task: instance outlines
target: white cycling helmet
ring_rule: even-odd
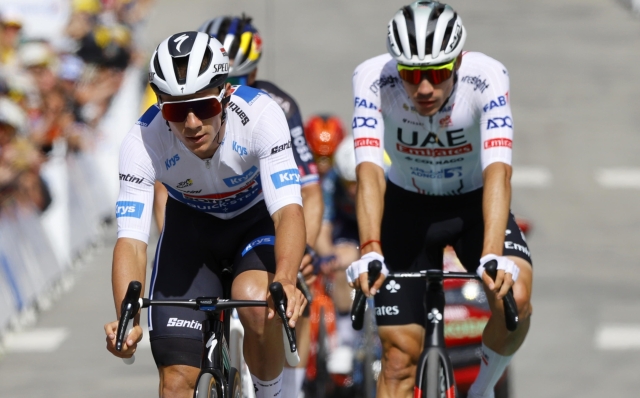
[[[413,66],[423,66],[443,64],[450,62],[461,53],[466,37],[466,32],[461,19],[451,6],[434,1],[417,1],[400,9],[391,20],[388,25],[387,46],[388,51],[399,64]]]
[[[347,136],[342,141],[337,148],[334,155],[334,165],[338,176],[344,180],[354,182],[356,181],[356,160],[355,155],[354,140],[352,136]]]
[[[155,51],[150,61],[149,82],[152,89],[158,94],[164,94],[174,96],[184,96],[194,94],[203,90],[215,87],[223,86],[228,75],[229,67],[229,59],[225,50],[220,42],[207,34],[199,32],[182,32],[173,35],[161,42]]]
[[[256,69],[262,52],[262,40],[257,30],[251,24],[252,18],[245,16],[243,13],[241,17],[222,16],[211,19],[203,23],[198,29],[199,32],[207,33],[220,41],[229,54],[229,59],[233,61],[229,71],[229,77],[243,76],[247,75]]]

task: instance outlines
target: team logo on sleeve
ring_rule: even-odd
[[[139,202],[125,201],[118,201],[116,204],[116,218],[125,217],[141,218],[144,207],[144,204]]]
[[[275,173],[271,174],[271,178],[274,185],[277,189],[281,188],[288,185],[296,184],[300,184],[300,175],[298,169],[288,169]]]
[[[505,147],[512,148],[512,140],[507,138],[496,138],[494,139],[490,139],[484,142],[484,149],[488,149],[498,147]]]
[[[291,147],[291,140],[289,140],[289,141],[281,145],[273,147],[271,150],[271,153],[272,155],[280,152],[286,149],[292,148]]]
[[[364,137],[362,138],[358,138],[354,140],[354,147],[356,148],[365,146],[380,147],[380,140],[376,138]]]

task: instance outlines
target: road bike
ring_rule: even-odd
[[[445,296],[443,285],[445,279],[473,279],[480,280],[480,276],[463,272],[451,272],[438,269],[430,269],[417,272],[407,272],[389,273],[388,278],[400,279],[405,278],[416,278],[426,280],[427,288],[424,298],[425,318],[425,328],[426,332],[422,352],[419,358],[416,374],[414,389],[414,397],[429,398],[460,398],[453,374],[453,366],[446,349],[444,334],[444,322]],[[508,293],[503,299],[506,326],[509,331],[515,331],[518,326],[518,312],[511,288]],[[351,313],[353,329],[360,330],[363,326],[366,303],[366,296],[358,289]],[[368,278],[370,287],[378,277],[382,266],[379,261],[375,260],[369,263],[369,271]],[[485,272],[495,280],[497,272],[497,262],[493,260],[485,264]]]
[[[203,343],[203,353],[201,361],[200,372],[197,379],[194,398],[243,398],[243,383],[239,369],[231,365],[241,363],[240,358],[231,358],[228,344],[230,329],[230,310],[243,307],[268,307],[267,301],[255,300],[234,300],[217,297],[200,297],[188,300],[154,300],[146,298],[140,298],[141,290],[141,283],[133,280],[129,285],[124,299],[121,306],[121,314],[117,331],[116,350],[121,351],[125,337],[128,333],[128,325],[141,308],[147,308],[151,306],[177,306],[202,311],[206,314],[206,320],[202,323]],[[283,337],[287,362],[292,366],[298,365],[299,361],[296,344],[295,329],[289,327],[285,311],[287,305],[282,286],[279,282],[273,282],[269,287],[276,311],[283,321]],[[236,351],[234,355],[242,355]]]

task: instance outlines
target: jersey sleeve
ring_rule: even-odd
[[[309,149],[304,133],[302,122],[302,118],[297,104],[291,100],[291,107],[292,105],[291,115],[288,116],[287,121],[290,131],[293,149],[293,155],[299,171],[301,186],[319,183],[319,177],[316,164],[315,164],[312,153]]]
[[[383,64],[372,60],[366,62],[358,66],[355,71],[353,77],[354,109],[352,124],[356,161],[356,165],[365,162],[372,162],[384,169],[384,123],[382,115],[380,93],[378,85]]]
[[[481,162],[483,170],[492,163],[499,162],[511,165],[512,157],[513,121],[509,98],[509,77],[506,68],[497,61],[491,59],[490,67],[486,70],[488,85],[484,91],[476,90],[479,94],[480,118],[481,146]]]
[[[120,190],[116,206],[116,214],[118,229],[118,238],[132,238],[148,243],[150,226],[153,209],[155,170],[150,156],[145,147],[141,137],[139,127],[135,126],[124,139],[120,149],[119,170]]]
[[[291,147],[291,138],[285,116],[281,108],[274,102],[270,102],[264,109],[253,131],[253,145],[259,159],[262,188],[268,210],[271,215],[284,206],[295,203],[302,206],[302,200],[300,192],[300,174],[294,159]]]

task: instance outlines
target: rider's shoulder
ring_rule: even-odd
[[[268,93],[271,98],[281,107],[287,117],[288,118],[292,116],[297,112],[299,112],[297,103],[293,97],[274,83],[269,81],[261,80],[256,80],[254,86],[256,88],[262,90]]]
[[[464,79],[464,76],[480,75],[492,80],[497,79],[508,79],[509,76],[507,68],[499,61],[481,52],[464,52],[460,69],[460,74]]]
[[[358,65],[355,69],[353,76],[354,81],[364,79],[371,79],[375,80],[379,78],[382,73],[390,73],[395,69],[396,61],[387,53],[386,53],[368,59]]]

